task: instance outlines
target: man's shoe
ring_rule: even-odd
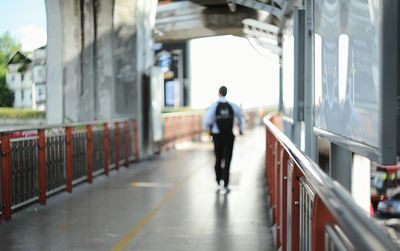
[[[230,188],[224,186],[222,190],[220,191],[224,194],[226,194],[230,192]]]

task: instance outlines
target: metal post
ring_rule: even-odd
[[[137,119],[134,119],[133,123],[134,133],[134,150],[135,160],[139,160],[139,155],[138,138],[138,123]]]
[[[314,45],[313,47],[314,39],[313,14],[313,0],[306,0],[305,33],[306,31],[305,40],[305,53],[304,58],[305,60],[304,65],[305,69],[304,98],[305,105],[304,110],[305,132],[305,152],[312,160],[317,161],[317,152],[316,137],[313,131],[314,123],[314,60],[313,55]]]
[[[191,141],[195,141],[196,129],[196,123],[195,116],[193,113],[190,117],[191,120],[190,127]]]
[[[92,125],[87,125],[87,178],[89,183],[92,183],[93,177],[93,136]]]
[[[39,139],[38,146],[38,165],[39,171],[38,169],[39,190],[39,203],[43,205],[47,204],[46,203],[46,173],[46,151],[45,134],[45,130],[43,129],[39,129],[38,132]]]
[[[335,224],[336,222],[334,218],[324,204],[321,198],[317,194],[314,198],[313,206],[311,228],[312,226],[311,233],[312,234],[311,241],[311,246],[312,250],[325,250],[325,234],[320,234],[325,232],[325,226],[328,224]]]
[[[3,201],[2,210],[2,218],[5,220],[11,220],[11,212],[12,214],[11,207],[11,150],[10,133],[1,133],[1,167],[2,189],[2,203]]]
[[[172,123],[171,125],[173,129],[173,133],[172,146],[175,146],[175,143],[177,139],[177,133],[178,121],[178,117],[174,116],[173,118],[172,116]]]
[[[283,59],[282,55],[279,55],[279,92],[279,112],[284,112],[283,99]],[[278,35],[278,46],[282,48],[282,43],[283,39],[282,35]]]
[[[73,128],[71,127],[67,127],[65,128],[66,138],[66,190],[70,193],[72,192],[72,188],[73,170],[72,172],[73,164],[73,143],[72,134]]]
[[[331,143],[330,150],[330,157],[329,174],[332,178],[336,180],[351,193],[351,187],[352,165],[352,152],[338,145]]]
[[[292,140],[300,149],[301,145],[301,123],[304,119],[304,58],[305,50],[304,52],[305,32],[304,26],[305,18],[305,11],[301,9],[296,8],[293,13],[294,17],[294,70],[294,80],[293,115],[292,136]]]
[[[129,137],[130,133],[128,132],[130,132],[129,127],[129,122],[127,121],[124,122],[125,136],[125,166],[128,167],[129,163]]]
[[[116,122],[114,123],[115,127],[115,159],[115,166],[116,170],[119,170],[119,163],[120,147],[119,130],[119,122]]]
[[[282,243],[281,234],[281,195],[282,181],[281,177],[282,169],[281,163],[282,157],[282,150],[283,148],[281,144],[278,144],[276,155],[276,165],[275,180],[276,178],[275,185],[275,192],[276,196],[275,205],[275,221],[277,229],[276,230],[276,243],[277,247],[281,247],[281,241]]]
[[[382,2],[382,6],[381,39],[382,43],[380,47],[380,51],[382,55],[382,61],[380,65],[380,97],[381,105],[379,113],[379,132],[381,136],[379,146],[382,152],[381,163],[384,164],[396,164],[397,162],[396,156],[399,152],[400,142],[396,142],[400,139],[398,126],[399,116],[400,99],[398,95],[399,89],[399,82],[400,76],[399,72],[400,58],[400,30],[398,24],[400,17],[400,4],[398,0],[388,0]]]
[[[105,175],[108,175],[109,173],[109,161],[110,163],[109,156],[109,131],[108,124],[106,123],[103,124],[105,134],[104,143],[104,171]]]
[[[300,203],[299,205],[300,197],[300,179],[303,175],[299,167],[291,160],[289,160],[288,169],[288,194],[287,229],[287,250],[300,250],[299,245],[300,247],[300,235],[299,231],[300,227]]]
[[[285,151],[283,147],[283,152],[281,158],[281,187],[280,192],[281,190],[281,204],[280,208],[281,220],[280,224],[281,228],[281,236],[282,250],[287,250],[287,218],[288,198],[287,193],[288,195],[287,187],[288,189],[287,178],[288,173],[287,175],[288,169],[287,171],[287,166],[289,162],[289,156],[286,150]]]

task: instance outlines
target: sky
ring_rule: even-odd
[[[47,32],[46,9],[44,0],[2,0],[0,3],[0,35],[8,31],[10,32],[12,36],[22,43],[22,51],[31,51],[46,44],[47,42]]]
[[[190,49],[191,65],[190,69],[192,106],[196,108],[205,108],[218,99],[218,90],[221,85],[227,86],[228,90],[227,99],[245,108],[253,108],[263,106],[277,106],[279,99],[279,66],[278,57],[268,52],[261,53],[252,47],[246,38],[231,36],[219,36],[192,40],[190,43]]]

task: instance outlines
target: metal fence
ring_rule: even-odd
[[[200,111],[198,112],[186,112],[168,113],[162,115],[162,140],[160,143],[162,147],[169,148],[173,146],[177,142],[184,140],[192,140],[199,139],[200,135],[203,131],[202,121],[204,112]]]
[[[102,171],[105,164],[104,151],[105,142],[104,141],[105,136],[104,129],[103,127],[97,127],[93,128],[92,136],[93,148],[93,167],[94,175],[95,175],[100,171]]]
[[[65,188],[66,180],[66,161],[65,134],[63,133],[57,135],[47,136],[45,141],[46,143],[46,163],[47,191],[50,194],[56,190],[56,189]]]
[[[268,194],[272,209],[271,220],[273,224],[275,244],[277,250],[299,250],[303,251],[314,250],[362,250],[369,251],[380,250],[398,250],[394,243],[383,231],[354,201],[344,188],[325,174],[318,165],[304,155],[274,124],[281,124],[277,116],[272,116],[263,120],[266,126],[266,162],[265,171],[268,188]]]
[[[19,128],[0,131],[1,156],[0,167],[1,171],[0,186],[0,201],[2,206],[0,212],[3,219],[7,220],[11,219],[12,210],[36,200],[45,205],[47,196],[62,190],[72,191],[73,185],[83,181],[92,182],[94,176],[104,173],[108,175],[110,169],[114,168],[118,169],[121,165],[128,165],[129,161],[139,160],[138,123],[136,119],[120,119],[109,121],[99,121],[75,124],[68,124],[53,126]],[[171,148],[176,142],[186,140],[198,140],[203,130],[202,124],[203,116],[203,111],[196,112],[185,112],[162,114],[162,140],[158,143],[165,149]],[[259,118],[257,110],[251,110],[245,112],[249,128],[257,122],[255,118]]]
[[[73,156],[72,154],[73,162],[73,170],[72,168],[73,174],[73,183],[78,183],[82,178],[86,178],[87,168],[87,134],[86,130],[79,130],[81,131],[73,132]]]
[[[47,196],[64,189],[72,193],[72,185],[84,181],[92,182],[93,176],[103,173],[108,174],[109,169],[117,167],[121,164],[128,165],[129,161],[138,159],[138,125],[135,119],[122,119],[105,122],[93,122],[82,124],[71,124],[32,128],[22,128],[0,131],[1,155],[1,177],[0,181],[1,197],[1,213],[2,219],[11,220],[12,210],[31,202],[38,200],[41,204],[45,204]]]
[[[11,206],[14,207],[26,201],[32,200],[38,196],[38,162],[37,158],[38,148],[38,137],[30,137],[25,139],[11,139],[10,145],[11,149],[10,157],[13,168],[11,171]]]
[[[168,113],[162,114],[162,141],[160,142],[161,146],[167,149],[173,146],[177,142],[184,140],[199,140],[201,135],[203,132],[203,119],[204,111],[192,111],[188,112],[182,112]],[[251,129],[256,126],[262,124],[262,118],[265,114],[266,109],[248,109],[243,112],[245,117],[246,123],[246,128]]]

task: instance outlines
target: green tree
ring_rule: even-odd
[[[14,95],[12,91],[7,87],[6,82],[7,64],[10,57],[17,51],[21,49],[21,44],[15,39],[11,36],[9,32],[4,32],[0,37],[0,107],[12,107],[14,100]]]
[[[5,76],[0,76],[0,107],[11,107],[13,106],[14,98],[14,93],[7,87],[5,79]]]

